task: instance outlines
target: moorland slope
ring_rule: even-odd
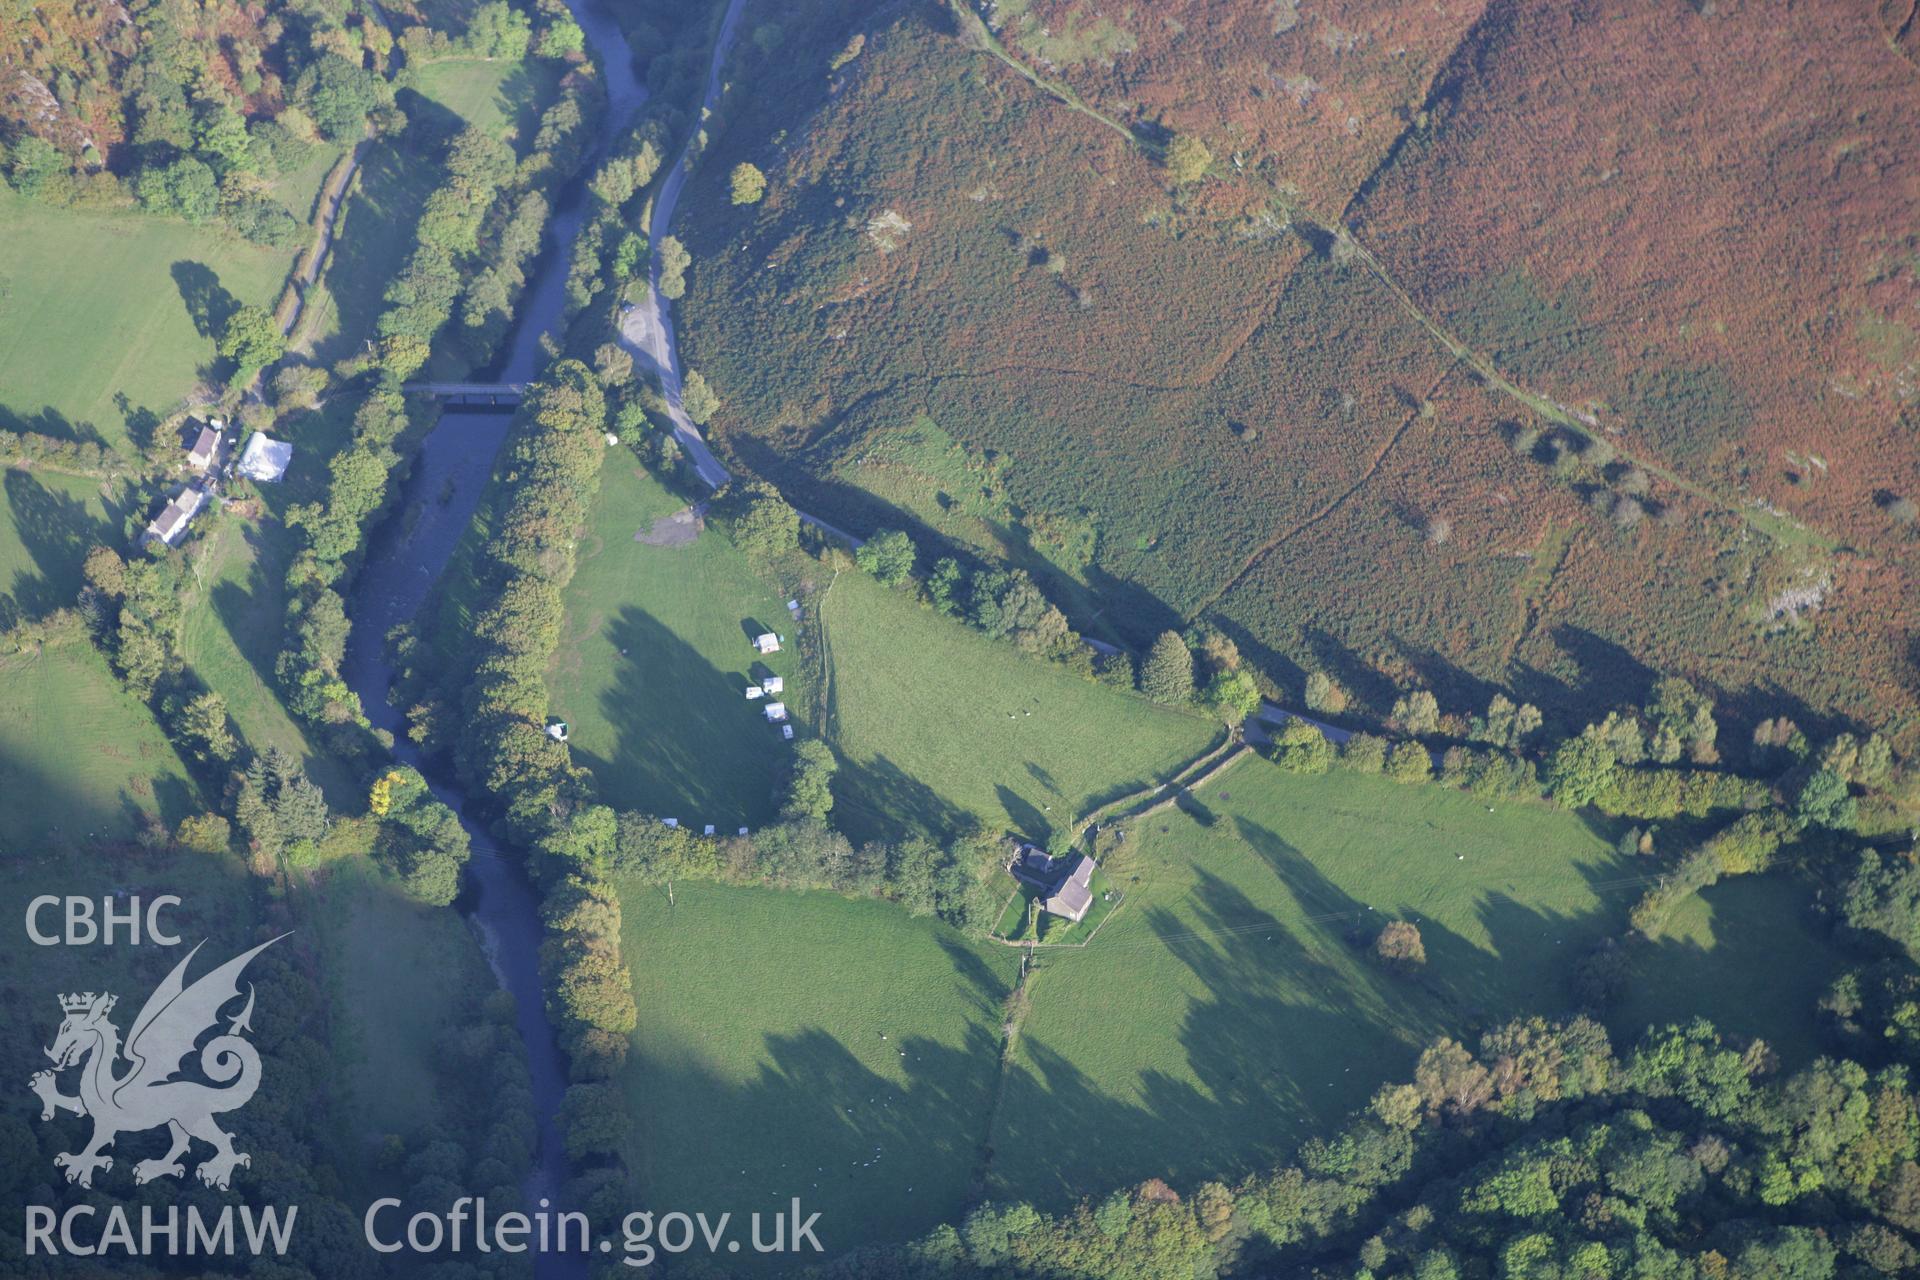
[[[792,19],[779,57],[744,54],[708,160],[687,193],[687,353],[722,399],[710,430],[732,464],[776,479],[802,506],[862,529],[901,524],[1043,572],[1081,625],[1139,644],[1179,620],[1217,624],[1282,684],[1327,668],[1381,712],[1399,686],[1425,682],[1462,710],[1502,685],[1572,720],[1639,692],[1653,670],[1680,672],[1711,688],[1738,723],[1787,712],[1809,725],[1892,719],[1904,739],[1919,729],[1913,681],[1916,295],[1912,100],[1920,79],[1865,6],[1807,5],[1783,24],[1757,22],[1738,4],[1600,22],[1507,3],[1420,11],[1375,3],[1175,5],[1118,13],[1038,0],[993,8],[984,55],[963,11],[862,6]],[[1163,162],[1170,137],[1204,142],[1211,168],[1182,183]],[[735,207],[722,178],[740,160],[769,175],[764,200]],[[1569,62],[1598,69],[1575,87],[1558,71]]]

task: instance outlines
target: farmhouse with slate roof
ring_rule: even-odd
[[[1008,869],[1015,879],[1038,893],[1043,910],[1077,923],[1085,917],[1092,904],[1091,878],[1097,867],[1095,860],[1083,854],[1075,853],[1058,858],[1051,857],[1034,845],[1023,844],[1017,847],[1015,856]]]
[[[191,520],[203,507],[207,495],[200,489],[190,486],[182,489],[148,525],[142,539],[143,544],[156,540],[169,547],[176,545],[185,532]]]

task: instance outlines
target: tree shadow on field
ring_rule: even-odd
[[[50,406],[45,406],[37,413],[25,414],[0,403],[0,429],[21,434],[37,434],[59,440],[100,445],[105,447],[108,443],[91,422],[74,422]]]
[[[203,338],[218,339],[228,321],[241,305],[238,299],[220,284],[217,274],[205,264],[189,260],[178,260],[171,264],[170,273],[196,332]]]
[[[282,634],[273,624],[278,619],[279,611],[261,562],[266,553],[257,530],[250,526],[244,528],[244,536],[255,554],[244,586],[232,581],[219,583],[211,593],[211,605],[239,651],[260,680],[270,689],[276,687],[276,667]]]
[[[924,564],[950,554],[966,562],[983,560],[976,550],[957,544],[909,510],[844,481],[814,473],[802,458],[774,448],[767,440],[745,432],[727,432],[721,443],[751,473],[771,479],[796,507],[860,536],[881,529],[904,530],[915,543]],[[1144,650],[1160,632],[1185,626],[1178,612],[1141,585],[1112,576],[1095,564],[1085,569],[1086,586],[1068,582],[1032,546],[1025,529],[1005,529],[1020,548],[1029,552],[1025,565],[1051,600],[1059,603],[1089,592],[1099,605],[1099,618],[1070,617],[1076,629],[1106,629],[1131,645]],[[834,422],[812,439],[801,453],[814,452],[839,424]]]
[[[395,102],[406,116],[409,142],[430,155],[447,145],[465,126],[465,122],[459,114],[437,100],[429,98],[410,88],[402,88],[396,92]]]
[[[108,522],[90,515],[84,502],[47,488],[28,472],[8,470],[3,481],[15,535],[34,565],[33,574],[18,573],[12,582],[0,584],[0,630],[73,604],[82,584],[82,567],[92,545],[110,543],[117,514],[110,509]]]
[[[634,1108],[640,1194],[660,1208],[697,1205],[712,1216],[784,1209],[794,1197],[821,1216],[817,1234],[830,1257],[863,1244],[903,1241],[963,1215],[984,1157],[998,1068],[997,1013],[1008,987],[971,955],[953,974],[975,1011],[955,1043],[916,1033],[913,1026],[889,1026],[884,1009],[856,1024],[804,1023],[798,1030],[763,1034],[745,1079],[727,1079],[694,1056],[638,1041],[623,1079]],[[781,1010],[748,1008],[745,1017],[780,1016]]]
[[[1308,1131],[1361,1105],[1380,1079],[1412,1062],[1415,1041],[1383,1016],[1377,999],[1234,885],[1202,869],[1184,911],[1150,907],[1143,918],[1152,942],[1129,939],[1128,945],[1156,947],[1194,976],[1177,1031],[1185,1071],[1150,1065],[1134,1074],[1123,1067],[1118,1080],[1130,1080],[1138,1100],[1115,1097],[1081,1065],[1030,1028],[1021,1039],[1022,1071],[1009,1082],[998,1146],[1049,1153],[1051,1185],[1006,1187],[1005,1193],[1054,1205],[1130,1181],[1160,1176],[1186,1186],[1213,1177],[1229,1180],[1283,1163]],[[1065,993],[1049,994],[1050,968],[1089,963],[1099,954],[1099,941],[1083,955],[1039,958],[1033,998],[1040,1009]]]
[[[1053,832],[1053,826],[1049,819],[1033,804],[1004,784],[996,784],[996,796],[1007,816],[1013,830],[1044,846],[1050,839]]]
[[[1577,956],[1616,926],[1611,912],[1595,911],[1576,916],[1537,909],[1513,898],[1514,885],[1486,880],[1473,862],[1454,863],[1443,846],[1431,851],[1443,866],[1453,865],[1481,891],[1473,909],[1489,941],[1483,945],[1397,900],[1400,889],[1387,883],[1359,898],[1335,885],[1296,846],[1260,824],[1235,818],[1241,836],[1285,884],[1328,944],[1365,949],[1390,920],[1407,919],[1419,927],[1428,962],[1414,974],[1398,975],[1369,967],[1371,995],[1383,1017],[1423,1041],[1442,1032],[1458,1035],[1487,1028],[1523,1011],[1548,1013],[1568,1006],[1566,979]],[[1598,894],[1611,871],[1603,862],[1578,870]],[[1538,984],[1545,977],[1551,990],[1541,1008]]]
[[[162,419],[152,410],[144,406],[134,406],[124,391],[114,392],[113,401],[117,410],[121,413],[128,439],[136,450],[145,452],[153,443]],[[182,448],[190,447],[191,441],[182,441]],[[196,431],[195,427],[189,425],[182,431]]]
[[[690,822],[712,822],[728,830],[737,825],[756,825],[770,817],[781,758],[779,735],[740,694],[732,678],[653,617],[628,604],[610,622],[608,636],[618,651],[614,682],[600,696],[601,710],[616,736],[611,758],[597,757],[575,746],[575,759],[591,771],[611,802]]]
[[[964,832],[973,819],[884,754],[861,762],[844,757],[831,785],[835,798],[834,823],[853,840],[891,839],[915,832],[946,840]]]

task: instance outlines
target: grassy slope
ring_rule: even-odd
[[[300,221],[309,223],[317,211],[316,204],[326,177],[334,165],[346,152],[346,147],[332,144],[318,144],[313,147],[307,161],[298,168],[282,175],[272,184],[271,193]]]
[[[424,156],[387,140],[367,148],[355,191],[346,205],[331,259],[300,326],[297,345],[322,363],[337,360],[356,350],[384,307],[383,292],[402,267],[414,244],[410,232],[427,198],[442,177],[437,154]],[[529,135],[539,108],[549,100],[558,79],[541,68],[460,60],[426,65],[416,73],[413,88],[401,98],[411,117],[450,137],[470,123],[502,136]]]
[[[623,883],[624,941],[641,1015],[626,1079],[636,1121],[628,1158],[647,1206],[743,1212],[784,1207],[793,1195],[822,1216],[818,1234],[830,1253],[869,1241],[904,1239],[962,1212],[978,1162],[996,1073],[999,1005],[1014,975],[1015,952],[971,945],[958,935],[881,903],[706,885],[677,886],[673,906],[659,889]]]
[[[277,746],[300,760],[337,809],[357,810],[362,800],[346,767],[317,749],[280,701],[274,669],[285,629],[285,567],[291,557],[291,534],[277,522],[252,522],[220,516],[210,523],[204,535],[209,545],[198,567],[198,580],[186,609],[180,649],[197,676],[226,700],[228,711],[247,746],[255,751]]]
[[[15,418],[55,436],[94,433],[117,446],[130,442],[128,417],[143,409],[163,416],[199,379],[199,367],[215,360],[213,329],[192,314],[197,307],[210,312],[215,325],[239,302],[271,307],[292,262],[293,251],[261,248],[219,229],[129,213],[103,213],[46,206],[0,190],[0,420]],[[128,408],[118,408],[115,397],[124,394]]]
[[[180,760],[144,708],[123,691],[98,653],[83,642],[69,642],[36,654],[0,657],[0,824],[0,845],[24,848],[85,841],[92,834],[103,840],[129,838],[138,830],[140,813],[155,813],[170,825],[202,806]]]
[[[1565,964],[1598,936],[1620,928],[1619,915],[1639,886],[1608,886],[1635,872],[1577,818],[1540,806],[1502,806],[1495,812],[1461,792],[1343,774],[1307,779],[1249,759],[1182,806],[1135,822],[1110,869],[1129,898],[1088,949],[1044,954],[996,1134],[993,1188],[1051,1202],[1144,1176],[1166,1176],[1180,1183],[1243,1172],[1284,1158],[1311,1129],[1358,1107],[1382,1080],[1405,1077],[1423,1041],[1515,1014],[1563,1008]],[[1390,979],[1342,938],[1358,922],[1370,933],[1392,916],[1418,921],[1430,960],[1418,979]]]
[[[1821,1051],[1814,1016],[1816,1002],[1839,972],[1858,961],[1837,950],[1826,930],[1815,927],[1806,916],[1807,885],[1784,875],[1729,880],[1678,906],[1654,947],[1641,953],[1625,1001],[1607,1020],[1618,1041],[1630,1041],[1650,1026],[1683,1020],[1704,1012],[1728,1033],[1759,1036],[1769,1042],[1792,1064],[1804,1063]]]
[[[570,722],[573,759],[591,770],[606,802],[730,830],[740,825],[759,825],[774,816],[773,794],[790,749],[744,694],[749,670],[761,663],[790,681],[783,697],[798,720],[808,699],[798,684],[796,656],[790,649],[763,661],[748,647],[748,631],[775,630],[791,635],[784,603],[721,533],[709,530],[688,546],[670,547],[639,545],[633,535],[685,505],[620,451],[608,459],[594,512],[580,547],[579,567],[566,595],[565,632],[548,674],[554,714]]]
[[[36,618],[72,602],[82,582],[81,570],[88,548],[98,542],[112,543],[117,539],[120,510],[99,481],[53,473],[7,470],[0,480],[0,630],[26,618]]]
[[[524,144],[537,128],[538,111],[552,96],[559,80],[557,64],[536,58],[522,63],[490,62],[473,59],[446,59],[419,66],[412,75],[413,89],[476,127]]]
[[[963,812],[1034,835],[1104,799],[1162,778],[1218,739],[1218,727],[1199,717],[1177,713],[1081,679],[959,625],[858,573],[842,574],[822,606],[834,668],[830,724],[844,763],[836,785],[836,820],[860,836],[905,825],[949,829]]]
[[[495,983],[466,923],[454,912],[413,903],[363,857],[334,863],[317,910],[328,970],[336,992],[335,1060],[362,1127],[356,1137],[365,1142],[389,1134],[411,1135],[439,1122],[459,1129],[467,1120],[439,1111],[440,1086],[432,1064],[445,1053],[445,1036],[472,991],[490,990]]]

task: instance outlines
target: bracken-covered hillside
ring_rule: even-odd
[[[734,460],[857,525],[902,524],[1045,568],[1079,625],[1138,642],[1177,619],[1218,624],[1282,684],[1320,666],[1383,707],[1393,685],[1429,681],[1457,709],[1483,702],[1490,682],[1575,714],[1641,695],[1650,669],[1686,673],[1716,689],[1736,715],[1853,718],[1915,733],[1920,382],[1920,79],[1901,17],[1876,1],[1638,6],[1237,1],[1146,6],[1003,0],[982,10],[996,50],[983,53],[966,17],[934,3],[782,17],[778,53],[745,55],[681,225],[691,252],[687,350],[723,400],[713,431]],[[1213,157],[1206,177],[1182,184],[1164,162],[1169,139],[1199,138]],[[723,175],[745,159],[769,174],[763,203],[731,206]]]

